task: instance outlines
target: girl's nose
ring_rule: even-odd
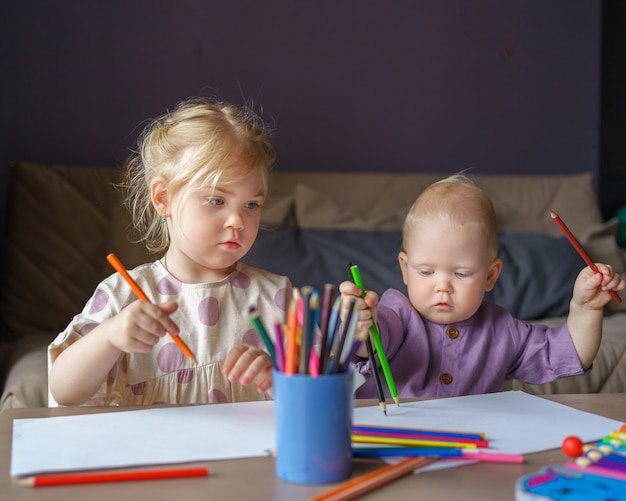
[[[233,211],[228,217],[226,221],[226,227],[235,229],[236,230],[242,230],[244,226],[243,222],[243,218],[238,211]]]

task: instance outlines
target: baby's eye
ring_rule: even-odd
[[[470,275],[468,274],[470,273],[462,271],[458,271],[454,274],[459,278],[466,278]]]
[[[431,276],[433,273],[433,271],[429,269],[418,269],[417,272],[420,275],[426,277]]]

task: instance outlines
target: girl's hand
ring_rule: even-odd
[[[222,373],[227,376],[230,382],[239,382],[244,385],[255,383],[259,392],[264,393],[270,390],[272,386],[272,370],[273,362],[269,355],[261,349],[255,346],[244,344],[232,347],[222,365]]]
[[[584,268],[579,274],[574,285],[573,296],[572,301],[583,308],[596,310],[604,307],[611,299],[609,291],[618,291],[623,290],[626,286],[625,280],[621,279],[619,274],[615,273],[610,265],[600,263],[596,263],[599,273],[595,273],[588,267]]]
[[[110,343],[117,348],[125,352],[135,352],[144,353],[150,351],[159,340],[169,332],[177,335],[179,331],[178,326],[171,320],[170,315],[176,311],[178,306],[174,301],[157,305],[141,300],[136,300],[123,309],[114,317],[109,320],[108,331],[108,338]]]

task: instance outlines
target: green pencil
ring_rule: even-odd
[[[376,322],[373,320],[370,330],[374,343],[389,390],[391,397],[398,406],[399,402],[397,391],[387,358],[383,348]],[[357,265],[351,265],[350,268],[354,284],[361,289],[363,298],[366,293],[361,277],[359,269]],[[376,367],[372,367],[372,370],[376,370]]]
[[[264,342],[275,366],[276,366],[276,357],[274,345],[262,323],[258,313],[255,308],[251,306],[249,310],[248,316],[251,323]]]

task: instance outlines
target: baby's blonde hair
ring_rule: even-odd
[[[498,251],[498,237],[496,215],[492,201],[483,190],[478,187],[473,180],[463,174],[455,174],[429,185],[416,199],[408,213],[403,226],[403,248],[406,252],[406,245],[409,235],[417,221],[426,219],[435,218],[460,226],[467,223],[479,223],[484,232],[490,260],[496,259]]]
[[[166,180],[168,193],[170,197],[184,190],[192,183],[214,189],[219,182],[227,184],[239,180],[224,174],[231,166],[244,167],[244,176],[259,168],[263,174],[263,194],[267,195],[269,171],[276,158],[275,151],[268,138],[269,133],[261,119],[249,106],[241,108],[231,104],[203,98],[194,98],[182,102],[173,110],[154,120],[145,128],[138,140],[138,149],[127,163],[123,186],[126,190],[125,204],[131,213],[133,225],[148,250],[156,253],[168,249],[169,237],[166,226],[152,204],[150,189],[151,181],[158,176]]]

